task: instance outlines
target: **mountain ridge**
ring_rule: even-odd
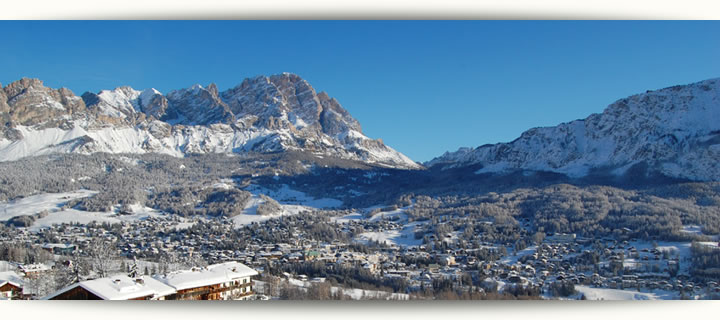
[[[586,118],[563,123],[552,127],[541,127],[529,129],[511,142],[485,145],[475,148],[462,148],[454,152],[448,152],[423,164],[427,166],[442,168],[483,165],[476,173],[497,173],[518,170],[548,171],[562,173],[572,177],[585,176],[596,170],[609,170],[611,174],[620,175],[635,165],[646,163],[652,170],[667,176],[695,180],[720,180],[720,169],[715,164],[720,157],[720,78],[713,78],[704,81],[654,90],[620,99],[610,105],[601,113],[592,114]]]
[[[286,150],[306,151],[321,156],[328,156],[361,161],[386,167],[417,169],[421,166],[378,140],[370,139],[363,134],[359,123],[337,101],[323,92],[319,93],[306,81],[295,74],[285,73],[277,75],[249,78],[233,88],[220,92],[214,83],[205,87],[198,85],[171,91],[164,95],[155,89],[137,90],[128,86],[93,93],[87,92],[79,97],[66,88],[54,89],[45,87],[41,80],[24,78],[2,88],[0,95],[0,161],[16,160],[28,156],[56,153],[75,152],[87,154],[97,152],[122,153],[136,153],[157,152],[180,156],[190,153],[280,152]]]

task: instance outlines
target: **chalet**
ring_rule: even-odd
[[[62,289],[42,299],[45,300],[165,300],[166,298],[175,294],[175,289],[149,276],[143,276],[135,279],[131,278],[126,275],[117,275],[115,276],[102,278],[80,282]]]
[[[60,290],[44,298],[44,300],[225,300],[236,299],[245,300],[253,294],[252,287],[252,276],[258,275],[258,272],[238,262],[227,262],[202,268],[173,272],[163,276],[143,276],[136,278],[131,278],[124,274],[80,282]]]
[[[228,262],[209,266],[204,268],[194,268],[190,270],[180,271],[171,273],[164,276],[156,276],[155,279],[175,289],[177,294],[169,296],[168,299],[185,300],[227,300],[236,299],[245,300],[252,295],[252,277],[258,275],[258,272],[238,262]]]
[[[321,255],[319,251],[312,250],[310,251],[306,251],[304,254],[304,260],[307,261],[311,261],[317,259]]]
[[[76,246],[72,244],[47,243],[41,247],[45,250],[50,252],[54,254],[64,255],[68,255],[72,254],[75,250]]]
[[[0,300],[12,300],[20,298],[22,296],[23,286],[23,281],[21,277],[13,271],[7,271],[3,272],[0,272]]]
[[[27,279],[28,278],[34,279],[39,277],[43,274],[50,271],[51,267],[48,266],[43,264],[37,263],[38,264],[33,264],[23,265],[19,266],[19,268]]]

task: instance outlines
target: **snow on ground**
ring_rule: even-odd
[[[312,211],[316,209],[340,207],[343,203],[340,200],[328,198],[315,199],[302,192],[292,189],[287,185],[283,185],[279,190],[273,190],[254,185],[246,189],[252,193],[252,197],[246,205],[242,213],[232,218],[236,227],[240,227],[255,222],[260,222],[286,215],[293,215],[305,211]],[[257,207],[265,201],[260,198],[261,194],[268,196],[280,203],[282,207],[282,211],[275,214],[262,216],[257,214]]]
[[[113,224],[116,223],[143,220],[149,217],[159,217],[165,214],[154,209],[135,204],[130,206],[132,214],[117,214],[115,211],[111,212],[94,212],[71,209],[59,210],[50,213],[45,217],[35,221],[29,230],[34,231],[49,227],[56,224],[69,223],[73,223],[88,224],[94,221],[101,223],[105,222]]]
[[[357,212],[342,216],[330,218],[332,222],[341,224],[353,221],[361,221],[363,220],[375,222],[385,219],[391,220],[399,224],[402,224],[402,228],[398,230],[389,230],[378,232],[366,232],[359,235],[354,240],[366,244],[369,240],[376,241],[390,245],[406,246],[418,246],[422,244],[422,239],[415,239],[414,235],[417,227],[428,222],[416,222],[408,223],[408,216],[404,212],[413,206],[409,206],[390,211],[375,213],[372,217],[366,218],[372,210],[383,208],[383,206],[374,206],[369,208],[365,208],[362,213]]]
[[[94,221],[101,223],[103,222],[116,223],[121,221],[111,216],[111,213],[82,211],[73,209],[66,209],[68,210],[63,210],[52,212],[46,217],[36,220],[28,230],[37,231],[43,228],[46,228],[56,224],[69,223],[73,223],[88,224]]]
[[[13,271],[17,269],[17,267],[13,264],[7,261],[0,261],[0,272],[9,271]]]
[[[321,208],[333,208],[342,206],[343,202],[339,200],[330,198],[324,198],[316,199],[307,195],[303,192],[291,189],[288,185],[283,184],[281,188],[277,190],[273,190],[254,185],[248,188],[247,190],[255,195],[264,194],[274,199],[282,204],[286,204],[301,205],[320,209]]]
[[[182,230],[187,229],[191,227],[197,223],[196,221],[189,222],[185,221],[187,222],[181,222],[176,224],[174,227],[175,230]]]
[[[339,217],[331,217],[330,220],[332,222],[341,224],[350,222],[351,221],[358,221],[363,220],[364,216],[362,213],[353,213]]]
[[[714,248],[719,249],[720,249],[720,244],[718,242],[714,241],[709,241],[707,242],[699,242],[699,244]]]
[[[687,274],[689,273],[691,255],[691,242],[678,242],[658,241],[656,249],[661,252],[668,252],[671,258],[676,257],[680,260],[680,272]],[[629,245],[634,246],[637,250],[648,249],[653,249],[653,242],[638,241],[636,242],[630,242]]]
[[[707,234],[703,233],[702,228],[701,226],[697,225],[686,225],[682,228],[681,232],[689,233],[698,235],[702,235],[710,237],[712,240],[716,241],[720,240],[720,234],[710,235],[712,234]]]
[[[242,213],[231,218],[231,219],[236,227],[240,227],[256,222],[260,222],[279,217],[289,215],[294,215],[304,211],[311,211],[315,208],[301,205],[281,204],[282,211],[271,215],[257,215],[257,207],[264,202],[258,194],[253,194],[252,198],[247,203]]]
[[[679,299],[674,293],[662,290],[654,290],[646,292],[639,292],[635,290],[625,290],[605,288],[595,288],[582,285],[575,285],[575,288],[578,292],[577,296],[579,297],[584,294],[587,300],[662,300]]]
[[[404,212],[412,207],[413,206],[408,206],[406,207],[401,208],[394,210],[385,212],[381,212],[377,213],[368,219],[370,221],[376,221],[384,219],[388,219],[392,220],[394,217],[398,217],[398,221],[408,221],[407,216]]]
[[[509,265],[515,264],[521,257],[532,254],[536,251],[537,247],[538,246],[534,245],[529,247],[528,247],[511,255],[509,255],[500,260],[500,262]]]
[[[681,231],[686,233],[690,233],[700,235],[704,234],[702,232],[701,226],[697,225],[684,225]]]
[[[373,290],[355,289],[336,287],[332,286],[331,289],[331,293],[335,294],[339,289],[344,294],[350,296],[353,300],[372,299],[397,300],[409,300],[409,295],[400,293],[392,293],[381,291]],[[296,279],[288,279],[287,281],[294,286],[306,289],[312,285],[312,281],[304,281]],[[257,280],[256,283],[260,283]]]
[[[217,189],[223,189],[228,190],[234,188],[234,181],[231,179],[220,179],[220,181],[212,185],[212,188]]]
[[[98,193],[96,191],[86,190],[77,190],[77,191],[62,193],[50,193],[35,195],[3,203],[0,203],[0,221],[8,220],[16,216],[27,215],[32,215],[44,211],[52,212],[60,209],[67,201],[91,196]]]
[[[375,206],[363,209],[363,213],[358,212],[338,217],[332,217],[330,221],[337,223],[347,223],[350,221],[356,221],[365,220],[374,222],[385,219],[393,220],[396,216],[397,218],[396,222],[401,223],[409,221],[406,213],[404,212],[413,206],[409,206],[390,211],[376,213],[368,218],[367,218],[373,210],[385,208],[382,206]]]
[[[357,241],[366,243],[371,240],[390,245],[394,244],[394,245],[406,247],[413,246],[418,246],[422,244],[423,239],[415,239],[414,235],[417,226],[427,223],[425,222],[414,222],[407,224],[400,230],[388,230],[380,232],[366,232],[359,235],[355,240]]]
[[[93,221],[101,222],[116,223],[123,221],[130,221],[146,219],[148,217],[157,217],[164,214],[153,209],[136,204],[130,206],[131,214],[117,214],[116,210],[109,212],[95,212],[85,211],[68,208],[63,209],[63,206],[69,201],[95,195],[98,191],[86,190],[77,190],[77,191],[61,193],[49,193],[36,195],[14,200],[6,203],[0,203],[0,221],[4,221],[16,216],[27,215],[32,215],[44,211],[48,212],[47,216],[36,220],[30,228],[32,232],[56,224],[78,222],[76,223],[87,224]]]

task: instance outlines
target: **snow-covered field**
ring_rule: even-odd
[[[138,205],[131,205],[132,214],[124,215],[120,215],[115,212],[95,212],[85,211],[68,208],[63,209],[64,204],[72,200],[92,196],[98,193],[96,191],[88,190],[77,190],[77,191],[61,193],[49,193],[36,195],[4,203],[0,203],[0,221],[5,221],[14,217],[24,215],[33,215],[40,212],[47,211],[48,215],[35,221],[30,228],[32,232],[55,224],[68,223],[76,223],[87,224],[93,221],[100,222],[117,223],[123,221],[131,221],[144,219],[148,217],[154,217],[161,216],[162,213],[150,208],[145,207]]]
[[[690,265],[689,261],[691,258],[691,242],[676,242],[658,241],[656,249],[661,252],[667,252],[671,258],[676,257],[680,260],[680,272],[685,274],[689,273],[689,269]],[[629,244],[638,250],[647,249],[652,249],[654,245],[651,242],[640,241],[636,242],[630,242]]]
[[[336,294],[339,290],[344,294],[355,300],[371,299],[390,300],[409,300],[409,295],[400,293],[390,293],[382,291],[345,288],[343,288],[332,286],[331,289],[331,294]],[[306,290],[312,285],[312,281],[304,281],[296,279],[283,280],[288,282],[292,285]],[[255,281],[256,288],[260,291],[264,288],[265,282],[261,281]]]
[[[384,219],[389,219],[391,220],[395,218],[400,222],[408,220],[407,214],[404,213],[413,206],[406,206],[408,207],[399,208],[395,210],[384,212],[377,213],[372,216],[367,220],[372,221],[376,221]]]
[[[246,189],[255,195],[263,194],[268,196],[283,204],[287,204],[300,205],[315,208],[334,208],[342,206],[343,202],[339,200],[330,198],[324,198],[316,199],[303,193],[303,192],[292,189],[287,185],[282,185],[282,187],[277,190],[273,190],[253,185]]]
[[[275,218],[282,217],[280,216],[294,215],[304,211],[310,211],[314,208],[298,205],[282,205],[282,211],[271,215],[257,215],[257,207],[262,201],[261,199],[253,197],[246,208],[243,213],[231,218],[235,226],[239,227],[256,222],[260,222]]]
[[[578,292],[578,297],[584,294],[587,300],[660,300],[677,299],[677,296],[673,293],[661,290],[655,290],[648,292],[640,292],[633,290],[626,290],[603,288],[594,288],[582,285],[576,285],[575,288]]]
[[[339,217],[334,217],[330,218],[330,221],[336,223],[342,224],[343,223],[348,223],[351,221],[358,221],[363,219],[364,217],[365,216],[361,213],[353,213]]]
[[[315,209],[332,208],[342,206],[342,201],[336,199],[326,198],[316,199],[300,191],[295,190],[284,184],[279,190],[273,190],[254,185],[246,189],[246,190],[252,193],[252,197],[246,205],[242,213],[232,218],[235,226],[239,227],[256,222],[260,222],[279,217],[289,215],[294,215],[304,211],[314,211]],[[257,215],[257,207],[265,201],[259,195],[265,195],[277,201],[282,207],[282,211],[269,215]]]
[[[515,264],[521,257],[532,254],[537,250],[537,246],[533,245],[515,253],[502,258],[499,262],[509,265]]]
[[[359,235],[356,241],[365,242],[370,240],[388,244],[389,245],[406,246],[418,246],[422,244],[422,239],[414,239],[415,228],[425,222],[413,222],[403,226],[402,230],[390,230],[379,232],[366,232]]]
[[[78,190],[73,192],[40,194],[0,204],[0,221],[6,221],[16,216],[31,215],[46,211],[48,215],[35,221],[30,228],[32,232],[55,224],[68,223],[74,223],[87,224],[94,221],[99,222],[117,223],[123,221],[130,221],[141,220],[146,218],[164,216],[162,212],[136,204],[130,206],[132,213],[123,215],[117,214],[117,208],[110,212],[91,212],[62,207],[68,202],[73,200],[93,196],[99,192],[88,190]],[[241,226],[255,222],[260,222],[286,215],[293,215],[305,211],[310,211],[320,208],[334,207],[342,205],[341,201],[329,198],[317,199],[308,196],[301,192],[290,189],[287,185],[276,191],[256,187],[250,190],[253,196],[246,206],[242,214],[232,218],[236,226]],[[282,211],[275,214],[263,216],[257,215],[257,206],[264,202],[260,197],[261,192],[275,199],[282,205]],[[219,188],[230,188],[232,181],[223,180],[212,186]],[[177,224],[176,229],[188,228],[196,222],[187,221]]]
[[[369,217],[370,212],[382,206],[377,206],[364,209],[362,213],[359,212],[337,217],[330,218],[332,222],[339,224],[349,223],[351,221],[367,221],[376,222],[385,219],[387,219],[402,225],[402,229],[392,230],[388,230],[377,232],[366,232],[359,235],[355,240],[362,243],[366,243],[371,240],[390,245],[405,246],[418,246],[422,244],[422,239],[415,239],[414,236],[417,227],[428,222],[416,222],[408,223],[408,217],[405,212],[413,205],[394,210],[376,213]]]
[[[0,221],[6,221],[16,216],[37,214],[42,211],[52,212],[60,209],[62,205],[71,200],[88,197],[98,193],[96,191],[86,190],[77,190],[77,191],[62,193],[49,193],[36,195],[14,200],[9,202],[0,203]]]

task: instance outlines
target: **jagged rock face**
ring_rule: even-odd
[[[318,96],[323,109],[320,115],[320,121],[324,133],[335,136],[351,130],[362,132],[361,126],[357,120],[351,117],[347,111],[341,107],[337,100],[328,96],[325,92],[321,92]]]
[[[18,140],[17,131],[12,128],[12,125],[10,113],[10,108],[7,102],[7,97],[4,90],[2,88],[2,84],[0,84],[0,139]]]
[[[168,107],[168,100],[161,93],[154,89],[149,89],[144,91],[143,91],[139,97],[139,101],[142,112],[149,118],[155,119],[159,119],[165,114]]]
[[[188,125],[207,125],[215,123],[232,123],[236,120],[229,107],[219,97],[217,87],[212,83],[207,89],[199,85],[195,85],[190,88],[170,92],[167,96],[169,106],[165,113],[160,119],[173,123],[178,123]]]
[[[168,105],[168,101],[161,93],[154,89],[149,89],[142,92],[127,86],[123,86],[112,90],[104,90],[97,94],[88,92],[83,94],[82,98],[88,108],[100,122],[104,123],[119,124],[134,124],[142,122],[146,119],[158,119],[165,115]]]
[[[244,80],[240,85],[221,93],[213,83],[206,88],[199,85],[170,92],[165,96],[153,89],[141,91],[128,87],[83,94],[82,99],[65,89],[55,90],[45,88],[39,80],[23,79],[7,87],[0,99],[0,116],[7,117],[12,124],[12,129],[4,130],[0,142],[0,161],[17,159],[27,156],[61,152],[90,153],[94,152],[131,153],[158,152],[179,156],[190,153],[225,152],[279,152],[287,150],[310,152],[315,154],[369,162],[384,166],[404,168],[420,168],[420,166],[400,153],[384,145],[381,140],[372,140],[362,134],[360,124],[334,99],[323,93],[318,94],[308,82],[293,74],[287,73],[268,77],[263,76]]]
[[[594,169],[611,168],[615,174],[621,174],[631,166],[641,163],[647,164],[654,170],[668,176],[696,180],[720,180],[720,167],[716,164],[720,156],[720,79],[712,79],[689,85],[672,87],[636,95],[615,102],[600,114],[594,114],[585,119],[564,123],[555,127],[535,128],[527,131],[513,142],[482,146],[475,149],[462,149],[453,153],[448,153],[427,163],[431,166],[460,166],[480,164],[485,167],[478,172],[493,172],[518,169],[560,172],[573,176],[584,176]]]
[[[41,80],[24,78],[20,80],[12,83],[3,89],[7,106],[9,110],[9,119],[13,124],[26,125],[34,125],[47,122],[50,126],[54,122],[71,119],[73,115],[85,111],[85,105],[83,101],[72,93],[69,89],[63,88],[56,90],[44,87]]]
[[[3,88],[1,83],[0,86],[0,120],[2,121],[2,125],[5,125],[10,119],[10,108],[8,104],[7,103],[7,96],[2,88]]]
[[[268,77],[262,76],[245,80],[237,86],[220,94],[230,107],[232,111],[238,118],[251,117],[257,117],[254,126],[276,129],[282,127],[292,127],[296,129],[302,129],[317,124],[322,109],[315,90],[304,80],[294,74],[284,74]]]

